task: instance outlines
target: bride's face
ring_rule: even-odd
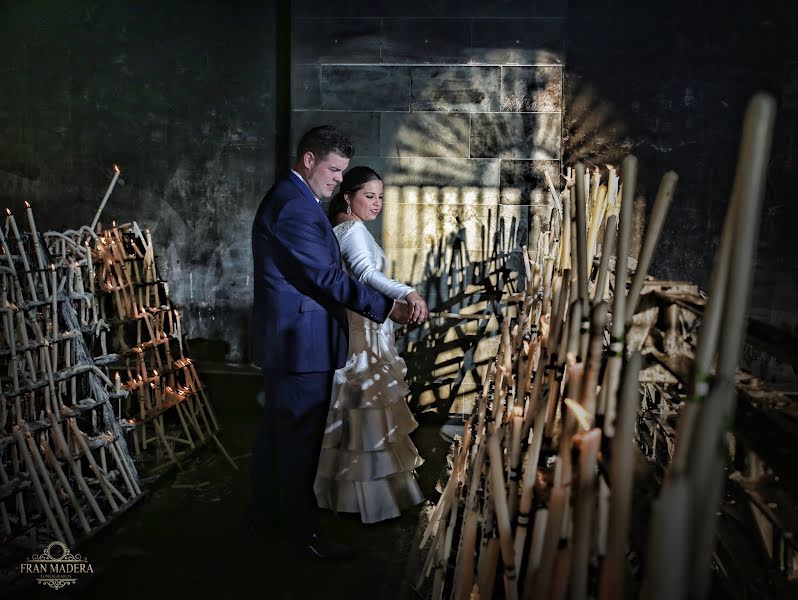
[[[353,214],[363,221],[372,221],[377,217],[382,208],[383,194],[383,182],[379,180],[375,180],[366,183],[356,192],[349,197]]]

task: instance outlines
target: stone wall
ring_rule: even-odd
[[[238,11],[219,1],[121,2],[14,0],[3,3],[0,13],[0,206],[19,212],[26,199],[32,203],[40,229],[68,229],[90,223],[111,180],[114,162],[121,167],[121,176],[104,212],[103,221],[136,222],[151,230],[162,276],[169,281],[172,300],[185,311],[184,327],[188,337],[214,339],[231,360],[246,360],[252,295],[250,229],[255,208],[275,176],[275,18],[272,3],[238,2]]]
[[[565,3],[475,2],[327,3],[303,0],[292,3],[292,149],[305,129],[325,123],[339,126],[353,137],[356,155],[349,165],[369,165],[383,176],[386,186],[383,214],[371,227],[390,259],[392,277],[416,285],[435,311],[482,311],[495,296],[493,288],[514,271],[520,249],[548,218],[551,203],[543,174],[547,170],[556,181],[560,171]],[[452,320],[434,319],[424,328],[404,337],[416,403],[447,413],[455,396],[474,390],[474,367],[495,353],[495,339],[487,339],[477,348],[477,339],[484,337],[486,322],[456,325]]]

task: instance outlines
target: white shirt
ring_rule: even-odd
[[[291,173],[295,174],[306,186],[318,203],[322,202],[321,201],[313,192],[312,190],[305,180],[298,172],[293,169],[291,169]]]

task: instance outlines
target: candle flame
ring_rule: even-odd
[[[513,409],[514,416],[518,417],[522,417],[523,415],[523,407],[520,405],[515,405]]]
[[[26,201],[24,202],[25,206],[26,209],[30,209],[31,207],[31,206],[28,201]]]
[[[158,371],[156,370],[154,370],[153,373],[156,378],[158,375]]]
[[[590,415],[581,405],[569,398],[565,398],[564,402],[573,413],[579,424],[585,431],[589,430],[591,427],[591,419]]]
[[[114,170],[116,173],[120,173],[120,169],[119,168],[115,163],[113,166]]]
[[[6,208],[6,212],[9,217],[13,214],[12,213],[10,209],[8,208]]]

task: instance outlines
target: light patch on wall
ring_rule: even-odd
[[[480,197],[481,192],[480,188],[472,187],[462,187],[461,190],[461,195],[460,195],[462,203],[467,206],[473,205],[477,203]]]
[[[425,186],[422,190],[422,200],[423,204],[428,205],[436,205],[439,203],[440,195],[440,188],[429,186]]]

